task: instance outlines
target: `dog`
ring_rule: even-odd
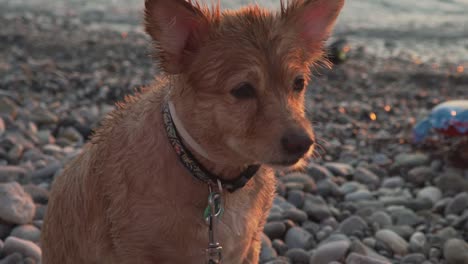
[[[187,0],[145,0],[145,28],[154,43],[155,55],[162,72],[150,86],[133,96],[129,96],[105,118],[79,156],[69,163],[53,183],[42,232],[43,264],[123,263],[128,264],[163,263],[258,263],[263,229],[276,189],[274,169],[301,166],[314,149],[314,133],[304,111],[305,92],[311,68],[324,59],[324,45],[344,4],[344,0],[299,0],[281,1],[281,9],[274,12],[252,5],[236,10],[220,10],[219,4],[210,6]]]

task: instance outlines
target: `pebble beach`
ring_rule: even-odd
[[[307,92],[307,112],[314,126],[318,144],[312,162],[302,171],[278,172],[277,194],[264,230],[260,263],[265,264],[397,264],[468,264],[468,148],[457,141],[431,141],[422,145],[412,144],[412,129],[417,122],[428,115],[432,107],[447,100],[468,99],[468,43],[464,48],[462,38],[455,39],[456,49],[446,43],[440,45],[440,51],[432,53],[406,42],[390,41],[353,34],[355,29],[340,23],[332,41],[346,37],[347,59],[329,69],[316,68]],[[84,9],[39,7],[19,1],[0,0],[0,114],[0,264],[41,263],[40,233],[49,193],[54,177],[60,173],[69,161],[79,154],[104,116],[115,108],[115,103],[142,86],[149,84],[157,72],[150,56],[151,43],[140,27],[137,9],[111,8],[105,12],[100,5]],[[468,8],[468,3],[462,0],[454,2]]]

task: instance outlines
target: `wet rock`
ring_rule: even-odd
[[[28,177],[28,171],[25,169],[21,167],[17,166],[7,166],[9,165],[4,166],[0,165],[0,183],[10,182],[14,181],[21,182],[26,182]]]
[[[390,262],[387,262],[377,259],[367,256],[360,255],[355,253],[351,253],[347,258],[345,263],[348,264],[390,264]]]
[[[15,227],[11,232],[10,236],[11,236],[15,237],[34,242],[39,242],[41,232],[38,228],[32,225],[22,225]]]
[[[468,245],[465,241],[458,239],[450,239],[444,244],[443,251],[444,256],[447,262],[447,264],[467,264],[468,262]]]
[[[317,182],[319,182],[319,181],[332,178],[333,176],[327,168],[314,163],[310,163],[306,168],[307,173]]]
[[[314,253],[310,259],[309,263],[318,264],[324,264],[329,263],[333,261],[337,261],[344,260],[346,253],[350,246],[350,241],[341,240],[340,241],[336,241],[320,245]]]
[[[431,186],[429,186],[422,189],[417,193],[417,197],[423,199],[428,199],[434,204],[438,202],[442,197],[442,192],[437,187]]]
[[[435,175],[432,168],[423,166],[422,166],[411,169],[410,171],[409,171],[406,179],[407,181],[419,186],[423,185],[426,181],[430,181]]]
[[[403,178],[396,176],[398,177],[392,177],[384,179],[381,185],[381,187],[386,188],[399,188],[403,187],[404,183],[404,182]]]
[[[413,253],[408,255],[407,255],[402,258],[400,263],[403,264],[419,264],[423,263],[426,259],[425,255],[424,255],[420,253]]]
[[[459,194],[453,198],[453,200],[449,202],[445,210],[445,215],[453,214],[457,215],[461,214],[464,210],[468,209],[468,192],[464,192]]]
[[[363,167],[358,167],[354,173],[354,178],[352,178],[356,181],[364,184],[371,187],[375,187],[379,186],[380,182],[380,180],[378,176],[368,169]]]
[[[427,239],[425,235],[424,234],[420,232],[415,232],[411,237],[409,243],[409,248],[410,252],[421,253],[425,253],[428,249]]]
[[[340,225],[338,229],[340,232],[348,236],[352,236],[353,235],[357,232],[364,232],[368,227],[366,223],[361,217],[357,216],[351,216],[343,221]]]
[[[410,154],[400,154],[395,157],[395,162],[394,160],[393,168],[394,170],[407,169],[411,169],[418,166],[428,165],[430,163],[430,159],[426,154],[418,153],[412,153]]]
[[[25,193],[22,187],[16,182],[0,184],[0,219],[10,223],[21,224],[25,224],[31,222],[33,218],[35,211],[35,206],[29,194]]]
[[[5,241],[4,249],[3,250],[4,254],[8,255],[17,252],[24,256],[25,257],[30,257],[39,262],[41,261],[41,259],[42,253],[40,248],[34,243],[33,242],[10,236]]]
[[[302,208],[304,203],[305,197],[304,192],[299,190],[292,190],[288,192],[288,194],[287,198],[288,202],[292,204],[298,208]]]
[[[263,232],[271,239],[283,238],[284,235],[286,231],[286,227],[284,223],[282,222],[269,222],[265,224]]]
[[[388,214],[382,211],[376,211],[378,212],[373,213],[368,219],[370,223],[376,224],[378,227],[383,228],[389,226],[390,226],[393,224],[392,219]]]
[[[285,242],[289,249],[298,248],[304,248],[308,241],[312,237],[310,233],[309,233],[304,229],[300,227],[293,227],[287,231],[285,238]]]
[[[408,243],[401,237],[396,233],[395,232],[388,229],[383,229],[378,231],[375,235],[378,241],[381,241],[395,253],[401,256],[406,255],[408,251]]]
[[[285,256],[289,258],[293,263],[302,264],[309,264],[309,259],[310,257],[307,252],[303,249],[297,248],[293,248],[295,249],[290,249],[286,252]]]
[[[345,163],[341,163],[329,162],[330,163],[326,163],[325,166],[333,175],[344,177],[348,176],[353,174],[355,169],[351,166],[350,165]]]

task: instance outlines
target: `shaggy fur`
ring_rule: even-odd
[[[275,192],[275,179],[270,166],[290,166],[300,164],[303,159],[285,152],[281,140],[285,134],[297,131],[313,139],[313,131],[304,114],[304,91],[292,89],[299,75],[307,81],[310,67],[319,61],[322,55],[322,47],[345,0],[299,0],[281,3],[281,11],[274,13],[253,5],[236,11],[220,11],[218,6],[210,8],[183,0],[147,0],[145,8],[145,25],[156,46],[156,57],[165,73],[137,96],[129,97],[108,115],[80,156],[70,163],[53,184],[42,233],[43,264],[168,263],[204,263],[206,246],[208,242],[207,231],[202,215],[207,203],[208,189],[206,185],[194,179],[179,161],[166,136],[161,113],[162,106],[168,99],[173,101],[180,119],[192,136],[215,160],[207,160],[196,154],[197,159],[212,172],[225,179],[233,179],[249,164],[262,163],[262,167],[245,187],[233,193],[224,192],[225,212],[216,232],[223,247],[224,264],[258,263],[261,233]],[[255,91],[251,98],[238,99],[231,92],[249,82]],[[312,152],[312,146],[305,156]]]

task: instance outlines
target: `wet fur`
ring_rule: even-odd
[[[236,11],[220,12],[219,7],[209,9],[198,4],[182,1],[147,0],[146,5],[146,31],[155,39],[156,55],[165,73],[139,94],[118,104],[118,108],[107,116],[81,154],[71,162],[53,184],[42,233],[43,264],[100,263],[204,263],[207,243],[207,228],[202,217],[208,194],[207,186],[194,179],[180,163],[166,136],[162,120],[161,107],[168,99],[172,100],[183,123],[192,136],[217,160],[213,162],[197,156],[200,161],[213,172],[227,179],[235,177],[246,165],[259,162],[265,165],[245,187],[233,193],[224,193],[226,211],[217,231],[223,249],[224,263],[258,263],[261,233],[275,192],[275,178],[269,165],[289,159],[281,150],[280,137],[290,129],[302,129],[312,137],[313,133],[304,113],[304,93],[291,93],[291,86],[298,74],[309,75],[309,68],[321,58],[323,42],[330,32],[325,26],[319,39],[308,39],[301,30],[299,24],[304,22],[302,12],[306,5],[321,5],[326,0],[306,1],[293,1],[283,5],[280,12],[274,14],[253,5]],[[184,33],[184,25],[177,25],[183,31],[178,37],[165,39],[168,31],[153,13],[154,5],[175,5],[192,18],[186,25],[190,30],[190,35]],[[240,83],[248,80],[255,86],[256,98],[240,102],[229,93]],[[180,50],[170,50],[169,43],[176,41],[183,38],[185,43],[179,43]],[[329,20],[334,20],[339,12],[335,10]],[[343,1],[333,0],[337,5],[340,9]]]

